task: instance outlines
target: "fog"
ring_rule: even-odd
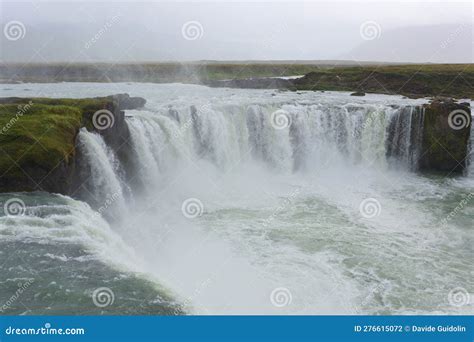
[[[1,61],[6,62],[121,62],[211,60],[363,60],[398,62],[473,62],[472,2],[339,2],[283,2],[279,1],[253,2],[142,2],[86,1],[80,2],[16,1],[1,3],[1,20],[3,31],[1,38]],[[13,36],[10,26],[13,21],[18,27],[20,36]]]

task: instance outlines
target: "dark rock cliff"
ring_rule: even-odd
[[[422,148],[419,166],[421,171],[438,171],[447,174],[462,172],[466,167],[468,163],[469,147],[469,141],[472,122],[471,117],[471,111],[469,103],[457,103],[450,99],[436,99],[429,104],[424,105],[424,116]]]
[[[125,115],[123,110],[143,107],[146,102],[145,98],[131,97],[127,94],[118,94],[113,96],[88,99],[6,98],[0,100],[0,118],[7,124],[2,127],[7,127],[0,136],[0,192],[27,191],[43,191],[68,195],[75,195],[89,175],[79,148],[76,148],[79,130],[83,128],[102,135],[106,143],[116,154],[125,167],[131,167],[131,163],[127,159],[130,154],[130,133],[125,120]],[[25,104],[31,104],[29,108],[19,115],[19,108]],[[101,115],[107,121],[102,122]]]

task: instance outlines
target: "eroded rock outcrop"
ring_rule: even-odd
[[[130,135],[123,110],[139,108],[146,103],[145,99],[137,97],[131,97],[127,94],[120,94],[107,97],[101,97],[86,99],[15,98],[4,98],[0,99],[0,171],[0,192],[27,191],[44,191],[69,195],[74,193],[81,184],[81,155],[76,147],[78,131],[84,127],[103,136],[104,140],[120,159],[124,159],[124,165],[131,165],[125,161],[128,155]]]
[[[471,116],[471,110],[468,103],[457,103],[451,99],[434,99],[431,103],[423,105],[424,109],[423,136],[422,147],[419,165],[421,171],[439,171],[447,174],[462,172],[466,167],[468,163],[469,148],[468,144],[470,135],[472,121]]]

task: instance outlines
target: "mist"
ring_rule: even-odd
[[[20,2],[1,3],[1,21],[4,33],[0,38],[2,62],[40,63],[51,62],[132,62],[161,61],[221,60],[343,60],[402,62],[472,62],[472,6],[470,2],[256,2],[99,2],[56,2],[42,1]],[[10,22],[19,23],[20,36],[11,38],[7,34]]]

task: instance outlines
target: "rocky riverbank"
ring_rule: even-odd
[[[205,83],[210,86],[217,87],[275,89],[319,91],[348,91],[360,96],[366,93],[374,93],[394,95],[402,95],[412,98],[445,96],[461,99],[474,99],[474,91],[471,85],[474,81],[474,65],[422,65],[343,67],[321,69],[307,73],[304,77],[292,79],[256,78],[221,80],[214,80]]]

